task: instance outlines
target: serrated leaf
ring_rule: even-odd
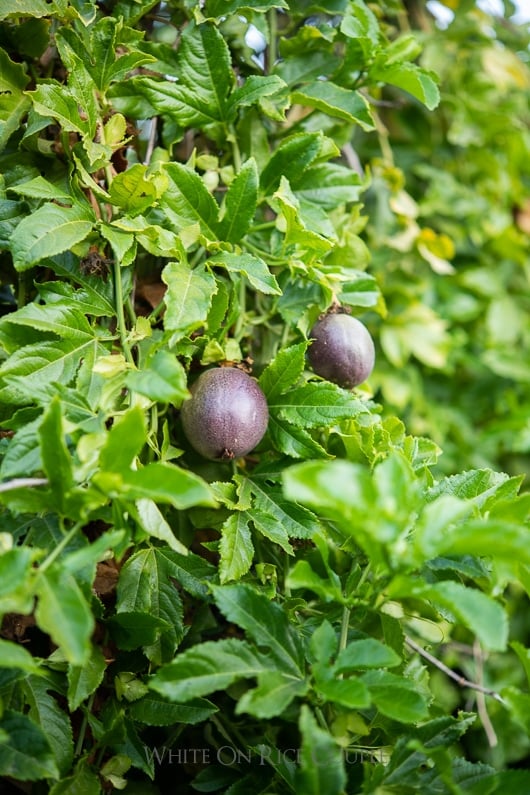
[[[368,688],[370,695],[378,710],[384,715],[401,723],[414,723],[426,719],[428,712],[426,701],[414,682],[401,676],[380,670],[373,670],[363,674],[362,680]]]
[[[115,176],[110,186],[109,191],[110,200],[113,204],[118,206],[126,213],[133,216],[144,212],[153,205],[158,197],[158,190],[153,178],[147,175],[147,166],[140,164],[133,164],[131,167]]]
[[[28,92],[36,112],[45,117],[51,117],[56,120],[65,131],[76,133],[82,137],[90,133],[90,126],[88,121],[80,117],[78,106],[78,100],[67,87],[55,82],[41,83],[35,90]]]
[[[401,660],[394,650],[374,638],[363,639],[351,641],[346,647],[339,652],[333,669],[338,673],[343,673],[355,670],[360,670],[374,668],[378,668],[393,667],[400,664]]]
[[[0,48],[0,90],[2,97],[2,106],[0,110],[0,152],[4,149],[11,135],[19,128],[20,124],[30,105],[30,99],[23,93],[30,79],[25,70],[23,65],[12,61],[4,50]],[[0,19],[4,17],[0,3]]]
[[[219,570],[221,583],[239,579],[248,572],[252,563],[254,551],[249,525],[249,518],[245,512],[236,511],[224,522],[221,531],[222,535],[219,545],[220,561]]]
[[[254,497],[254,507],[266,514],[272,516],[289,537],[300,538],[309,538],[319,531],[320,526],[314,514],[304,507],[286,499],[281,489],[270,485],[266,479],[262,481],[256,477],[248,480],[248,486]]]
[[[316,158],[320,152],[322,144],[322,136],[318,133],[305,133],[293,135],[281,142],[262,171],[260,179],[261,192],[265,195],[271,195],[278,187],[282,176],[288,180],[292,178],[299,179],[301,175]]]
[[[152,662],[160,664],[171,658],[184,633],[182,602],[177,589],[172,581],[175,574],[175,566],[161,548],[142,549],[128,559],[121,571],[117,589],[118,598],[117,605],[117,613],[145,613],[166,623],[158,638],[152,645],[143,648],[146,654]]]
[[[337,678],[317,682],[316,689],[320,696],[327,701],[338,704],[351,710],[364,709],[368,708],[371,704],[371,700],[369,691],[366,685],[359,679],[354,678],[344,679]]]
[[[91,650],[90,638],[94,629],[94,618],[89,606],[78,584],[72,575],[55,566],[39,573],[36,583],[36,590],[38,598],[36,612],[37,625],[51,636],[52,640],[60,647],[67,660],[74,665],[84,665],[89,658]]]
[[[91,650],[90,655],[85,664],[81,666],[69,664],[67,671],[67,678],[68,684],[67,695],[69,711],[74,712],[99,686],[103,680],[107,664],[101,649],[97,646],[93,646]]]
[[[189,333],[203,324],[207,317],[211,304],[213,295],[217,292],[215,278],[203,265],[192,269],[185,263],[169,262],[162,272],[162,279],[168,287],[165,297],[166,311],[164,318],[164,325],[167,330],[183,334]]]
[[[349,38],[358,39],[367,39],[373,46],[377,45],[380,35],[378,20],[374,13],[366,4],[363,0],[356,0],[355,4],[348,7],[347,11],[342,20],[340,28],[342,33]]]
[[[269,410],[288,422],[300,428],[308,428],[327,427],[345,419],[353,419],[367,410],[363,402],[350,392],[330,383],[319,382],[305,384],[288,391],[274,402],[269,401]]]
[[[56,683],[40,677],[30,676],[25,680],[23,687],[26,699],[30,705],[29,716],[44,731],[59,770],[62,775],[69,771],[73,758],[74,752],[72,727],[68,715],[59,705],[49,691],[55,689]]]
[[[279,451],[290,457],[298,459],[323,458],[330,458],[332,457],[319,442],[318,442],[303,428],[297,427],[278,415],[271,414],[268,426],[268,433],[274,447]]]
[[[28,422],[16,431],[15,435],[9,443],[0,467],[0,477],[5,478],[24,477],[42,469],[42,461],[38,441],[37,432],[41,417],[35,420]]]
[[[365,131],[374,130],[375,126],[368,101],[360,92],[346,89],[329,81],[316,81],[292,92],[292,101],[302,105],[314,108],[329,115],[360,126]]]
[[[287,616],[280,606],[272,602],[263,594],[242,583],[233,585],[213,586],[214,598],[219,608],[226,618],[243,628],[259,647],[266,647],[281,670],[298,678],[303,670],[304,660],[303,648],[300,639],[293,627],[289,624]]]
[[[15,612],[26,614],[32,611],[34,599],[32,588],[27,586],[32,582],[33,552],[27,547],[17,547],[3,551],[0,555],[0,614]]]
[[[333,210],[340,204],[358,202],[366,187],[356,172],[334,163],[319,163],[310,167],[297,177],[295,175],[291,182],[291,187],[299,200],[314,203],[326,209]],[[374,279],[363,274],[367,278]]]
[[[264,536],[274,543],[279,545],[287,554],[292,555],[294,554],[293,548],[289,542],[289,536],[287,530],[277,520],[274,516],[257,509],[251,508],[247,513],[255,528]]]
[[[136,701],[129,706],[128,713],[132,719],[146,725],[153,726],[169,726],[182,723],[191,725],[205,721],[213,714],[218,711],[218,707],[208,700],[201,698],[195,698],[185,703],[180,704],[167,701],[159,695],[152,693]]]
[[[278,671],[266,671],[258,675],[258,686],[245,692],[238,702],[236,708],[236,714],[247,713],[262,720],[266,720],[281,715],[295,698],[304,696],[310,686],[304,679],[294,680],[292,676]]]
[[[334,230],[327,225],[327,220],[325,213],[315,205],[306,204],[306,210],[310,208],[310,213],[303,217],[302,208],[298,199],[291,189],[288,181],[282,176],[278,190],[273,194],[272,206],[279,211],[281,218],[277,222],[285,231],[284,242],[285,247],[294,246],[298,251],[299,256],[304,256],[306,260],[322,256],[333,248],[332,239],[336,238]],[[321,231],[315,231],[315,215],[318,216],[318,225]],[[326,222],[324,230],[322,228],[322,221]]]
[[[217,226],[219,207],[198,174],[188,166],[174,162],[165,166],[165,172],[169,178],[167,189],[159,201],[161,207],[177,227],[188,226],[198,223],[203,234],[210,240],[217,240],[216,230]]]
[[[0,324],[9,334],[9,327],[13,325],[25,326],[44,332],[52,333],[63,339],[69,339],[80,342],[85,342],[94,338],[94,332],[84,315],[73,305],[60,305],[54,304],[43,306],[35,303],[31,303],[4,317]]]
[[[259,176],[255,159],[251,158],[244,163],[236,177],[230,185],[226,194],[223,207],[224,215],[219,224],[219,238],[232,243],[238,243],[247,232],[256,210],[258,195]]]
[[[247,107],[258,103],[260,100],[270,96],[287,87],[287,85],[281,78],[276,75],[270,75],[266,76],[258,75],[250,75],[245,79],[244,83],[233,91],[229,98],[227,109],[227,115],[234,115],[239,107]]]
[[[87,295],[91,305],[90,314],[112,317],[116,314],[113,283],[111,279],[106,279],[100,276],[83,273],[76,258],[68,252],[49,259],[48,264],[58,276],[62,276],[66,280],[70,280],[75,284],[80,284]],[[75,301],[70,304],[76,305]]]
[[[218,690],[223,690],[238,679],[254,678],[265,669],[264,663],[245,641],[233,639],[223,639],[218,641],[207,642],[195,645],[180,654],[170,663],[162,667],[152,678],[148,684],[151,688],[172,701],[186,702],[197,697],[208,695]]]
[[[37,18],[50,16],[50,4],[42,0],[18,0],[14,7],[12,0],[0,0],[0,19],[5,19],[11,17],[23,17],[27,16]]]
[[[26,270],[44,259],[68,250],[86,238],[91,231],[95,220],[93,212],[87,204],[76,204],[71,207],[65,207],[49,203],[41,206],[30,215],[24,218],[16,228],[11,239],[11,249],[15,268],[20,271]]]
[[[237,254],[226,252],[222,252],[214,256],[209,259],[209,264],[215,266],[221,266],[227,269],[228,273],[239,273],[244,276],[256,291],[266,294],[281,294],[281,290],[275,278],[270,272],[268,267],[262,259],[253,255],[246,253]]]
[[[260,386],[266,396],[268,404],[272,403],[282,395],[297,384],[305,368],[305,354],[308,344],[304,342],[280,350],[272,361],[263,371],[259,379]]]
[[[42,779],[59,779],[59,773],[55,759],[45,734],[29,717],[13,710],[6,710],[0,720],[0,730],[3,736],[0,745],[0,776],[5,777],[11,777],[21,781],[36,781]]]
[[[307,795],[340,795],[345,791],[346,783],[346,775],[342,750],[333,736],[318,725],[316,720],[307,705],[303,705],[300,713],[299,726],[302,737],[300,765],[296,773],[296,792],[302,792]]]
[[[32,345],[27,345],[12,355],[0,368],[0,402],[11,404],[28,405],[35,402],[47,402],[55,390],[53,386],[56,382],[68,385],[73,379],[82,361],[89,358],[100,349],[96,340],[92,339],[82,343],[69,339],[65,339],[55,342],[45,342]]]

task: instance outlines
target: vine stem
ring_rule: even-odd
[[[121,266],[119,262],[115,260],[114,265],[114,275],[115,299],[118,328],[121,344],[126,360],[133,365],[135,364],[131,351],[127,337],[127,331],[124,308],[123,286],[121,272]]]
[[[77,533],[84,524],[81,522],[77,522],[71,529],[62,539],[39,567],[37,571],[38,574],[42,574],[56,559],[60,555],[63,550]]]
[[[269,28],[269,39],[268,62],[268,71],[270,74],[277,60],[277,20],[276,9],[272,8],[270,11],[268,16]]]
[[[346,648],[347,644],[349,627],[351,612],[350,608],[344,605],[342,614],[341,631],[339,646],[339,650],[341,651]]]
[[[505,706],[506,702],[495,690],[485,687],[479,683],[473,682],[458,674],[424,649],[406,634],[405,641],[408,646],[433,665],[453,680],[462,687],[467,687],[485,695],[490,696]]]

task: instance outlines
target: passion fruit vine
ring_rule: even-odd
[[[260,442],[267,428],[269,413],[265,396],[255,380],[242,370],[229,367],[222,367],[205,371],[200,375],[191,388],[191,397],[183,403],[181,410],[182,425],[186,436],[193,447],[204,457],[213,460],[229,460],[246,455]]]
[[[310,336],[313,340],[308,350],[308,358],[314,372],[323,378],[337,384],[342,387],[350,389],[364,382],[372,372],[375,362],[375,348],[371,335],[362,322],[348,314],[338,312],[328,314],[319,320],[311,330]]]

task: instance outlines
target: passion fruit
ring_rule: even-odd
[[[310,332],[310,336],[313,340],[308,350],[309,363],[316,374],[344,388],[350,389],[364,382],[372,372],[375,362],[375,349],[373,340],[367,328],[362,322],[348,314],[342,313],[331,313],[318,320]]]
[[[260,442],[267,428],[269,413],[265,396],[255,380],[241,369],[228,367],[220,367],[203,372],[191,387],[191,397],[182,404],[181,417],[184,432],[191,445],[204,457],[211,460],[229,460],[246,455]]]

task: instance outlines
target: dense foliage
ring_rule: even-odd
[[[530,791],[530,621],[530,495],[523,484],[530,447],[529,270],[530,192],[529,29],[510,20],[514,7],[506,0],[504,17],[493,18],[468,0],[445,2],[453,17],[446,27],[421,2],[345,0],[204,0],[107,0],[0,0],[0,351],[0,773],[8,790],[59,795],[110,791],[295,795],[518,793]],[[268,403],[268,430],[245,456],[201,456],[184,433],[180,410],[198,376],[216,366],[236,367],[255,378]],[[350,391],[320,377],[309,366],[310,331],[323,313],[338,308],[363,321],[376,343],[376,364],[367,381]]]

